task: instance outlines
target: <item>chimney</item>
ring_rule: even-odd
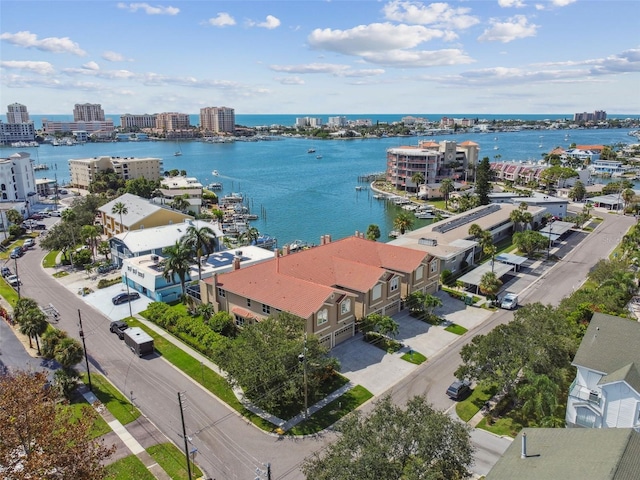
[[[241,261],[240,257],[236,256],[233,260],[233,270],[239,270],[240,268]]]
[[[279,260],[280,254],[279,249],[276,248],[274,251],[275,253],[275,259],[276,269],[276,273],[279,273]]]
[[[527,458],[527,452],[526,437],[526,433],[523,432],[522,436],[521,453],[521,458],[523,459]]]
[[[326,236],[325,234],[325,244],[331,243],[331,235],[327,234]]]
[[[357,229],[355,232],[355,236],[356,238],[360,238],[360,233]]]
[[[325,243],[325,235],[321,235],[320,240],[320,245],[324,245]]]

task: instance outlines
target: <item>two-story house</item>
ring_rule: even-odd
[[[640,322],[600,313],[595,313],[588,328],[574,359],[573,364],[577,369],[576,377],[570,388],[567,401],[566,422],[568,427],[609,428],[640,428]]]
[[[317,335],[323,345],[330,348],[353,336],[356,331],[356,321],[372,313],[391,315],[400,311],[402,301],[407,295],[418,290],[430,293],[437,291],[439,270],[437,259],[428,253],[367,240],[357,235],[333,242],[327,235],[322,237],[320,246],[294,253],[278,254],[272,260],[205,279],[201,283],[201,299],[214,305],[216,311],[224,310],[232,314],[239,325],[260,320],[283,310],[305,319],[307,332]]]

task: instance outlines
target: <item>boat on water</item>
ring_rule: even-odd
[[[35,165],[34,166],[34,171],[38,171],[49,170],[49,166],[45,164],[37,164]]]
[[[364,190],[365,187],[361,186],[356,186],[355,189],[356,191],[360,191]]]
[[[375,199],[385,199],[386,197],[386,195],[382,194],[374,194],[373,197]]]
[[[400,236],[400,232],[396,231],[397,230],[393,230],[389,232],[388,236],[391,238],[398,238],[396,237]]]
[[[219,182],[212,182],[214,183],[210,183],[207,187],[208,190],[222,190],[223,186],[223,184]]]
[[[293,252],[309,248],[308,243],[301,240],[294,240],[294,241],[284,246],[287,247],[290,252]]]
[[[497,145],[493,147],[494,150],[498,150],[499,148]]]
[[[321,155],[317,155],[316,157],[317,159],[321,159],[324,157]]]
[[[229,194],[224,196],[220,199],[221,203],[236,203],[243,202],[244,200],[244,196],[240,193],[233,193],[233,192]]]
[[[415,213],[415,217],[419,219],[432,219],[436,218],[436,215],[432,212],[422,211],[424,212],[417,212]]]
[[[174,156],[181,156],[182,154],[182,152],[180,151],[176,151],[175,153],[174,151]]]
[[[309,148],[307,152],[308,153],[314,153],[317,151],[313,148]]]
[[[213,170],[212,173],[213,176],[219,176],[219,172],[217,170]]]

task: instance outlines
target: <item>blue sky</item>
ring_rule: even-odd
[[[602,110],[612,114],[640,114],[640,1],[605,0],[473,0],[450,2],[343,0],[122,2],[100,1],[0,1],[0,109],[13,102],[25,104],[33,114],[71,114],[75,103],[101,103],[106,113],[152,113],[172,111],[194,113],[207,106],[235,107],[236,114],[283,113],[307,114],[420,113],[567,113]]]

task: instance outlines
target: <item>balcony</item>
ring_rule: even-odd
[[[572,397],[574,399],[574,403],[576,403],[576,400],[585,402],[592,406],[601,407],[601,397],[599,391],[593,391],[581,385],[577,385],[577,379],[574,380],[570,387],[569,392],[569,397]]]

